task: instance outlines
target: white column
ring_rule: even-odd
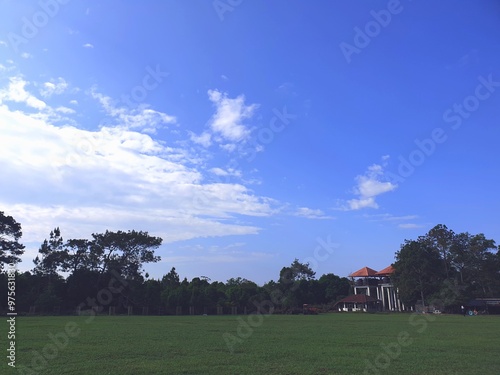
[[[382,285],[382,296],[383,308],[385,311],[387,307],[386,306],[386,299],[385,295],[386,297],[385,291],[386,287],[385,289]]]
[[[391,288],[388,288],[388,298],[389,310],[392,311],[392,295],[391,291],[392,292]]]

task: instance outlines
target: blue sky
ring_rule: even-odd
[[[0,5],[0,160],[2,175],[0,208],[23,224],[23,241],[27,247],[20,270],[31,269],[40,243],[56,225],[60,227],[64,238],[82,238],[107,230],[146,230],[165,239],[158,253],[163,261],[145,267],[152,277],[160,277],[175,266],[181,277],[205,276],[221,281],[240,276],[261,283],[278,278],[280,269],[295,259],[310,263],[318,275],[331,272],[343,276],[365,266],[380,270],[390,264],[404,239],[415,238],[441,222],[457,232],[484,233],[488,238],[499,239],[498,217],[500,85],[500,4],[496,1],[317,1],[253,0],[108,2],[68,0],[25,1],[1,0]]]

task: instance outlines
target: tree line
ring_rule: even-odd
[[[142,267],[148,263],[158,262],[161,258],[155,255],[155,251],[162,243],[162,238],[151,236],[147,232],[131,230],[91,234],[91,239],[70,239],[65,241],[59,228],[55,228],[41,244],[32,270],[16,275],[16,309],[21,312],[53,313],[55,308],[59,313],[73,313],[81,306],[88,307],[85,301],[104,293],[114,279],[119,279],[120,288],[114,288],[120,292],[106,294],[106,306],[112,307],[116,313],[124,313],[130,308],[137,312],[146,311],[150,314],[203,313],[213,314],[219,311],[226,313],[233,311],[240,313],[257,311],[263,301],[273,301],[274,312],[303,312],[303,304],[328,305],[348,295],[350,290],[349,280],[330,273],[315,279],[315,272],[306,264],[301,263],[296,259],[288,266],[281,269],[278,281],[270,281],[262,286],[241,277],[228,279],[226,283],[213,281],[206,277],[196,277],[191,280],[181,279],[174,266],[161,278],[152,280]],[[0,212],[0,266],[5,270],[7,264],[17,264],[24,251],[24,246],[19,242],[22,235],[21,226],[15,219]],[[7,273],[3,271],[0,275],[0,290],[2,295],[7,295]],[[0,310],[6,309],[4,302],[8,299],[1,297]]]
[[[16,307],[18,312],[27,312],[33,309],[40,313],[53,313],[55,308],[59,313],[73,313],[90,298],[101,295],[106,291],[106,305],[114,308],[118,314],[131,309],[136,312],[145,311],[151,314],[202,313],[212,314],[221,311],[254,312],[264,301],[272,301],[274,312],[302,312],[304,304],[323,306],[328,310],[337,301],[352,293],[352,280],[329,273],[318,278],[308,264],[295,259],[290,265],[282,268],[276,281],[272,280],[261,286],[252,281],[239,277],[230,279],[225,282],[212,281],[206,277],[196,277],[189,281],[181,278],[174,267],[159,279],[150,278],[143,268],[145,264],[161,261],[154,251],[162,244],[162,238],[149,235],[148,232],[131,230],[91,234],[91,239],[70,239],[65,241],[59,228],[55,228],[43,242],[34,261],[34,269],[16,275]],[[500,248],[483,234],[457,233],[440,224],[415,240],[405,240],[395,255],[393,282],[403,303],[408,306],[436,304],[447,310],[452,310],[474,298],[500,297]],[[7,265],[19,263],[25,247],[20,242],[22,235],[21,225],[13,218],[0,211],[0,282],[0,311],[6,310],[7,282]],[[121,287],[112,293],[106,290],[117,278]]]

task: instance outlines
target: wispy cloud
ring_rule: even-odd
[[[409,221],[414,221],[420,217],[417,215],[409,215],[395,216],[388,213],[382,214],[366,214],[362,215],[370,221],[375,222],[381,222],[392,223],[401,229],[415,229],[422,228],[425,226],[421,224],[412,223]]]
[[[399,228],[404,229],[414,229],[423,228],[424,226],[419,224],[411,223],[402,223],[398,225]]]
[[[143,132],[142,122],[150,116],[148,122],[173,122],[176,118],[146,108],[130,109],[114,105],[112,99],[93,91],[89,93],[119,124],[111,126],[102,126],[97,130],[87,130],[71,125],[55,126],[42,114],[49,112],[71,114],[75,110],[62,106],[52,108],[27,90],[31,87],[34,91],[36,86],[19,77],[14,77],[0,92],[0,123],[2,127],[0,162],[4,179],[10,181],[8,186],[1,189],[0,206],[23,223],[24,241],[40,242],[54,226],[60,226],[68,237],[79,237],[107,229],[114,230],[128,228],[142,229],[161,236],[168,242],[205,237],[257,234],[260,230],[258,226],[240,221],[236,216],[263,217],[274,214],[276,202],[269,198],[257,195],[241,183],[209,183],[204,179],[205,170],[195,164],[184,149],[172,147]],[[233,168],[214,167],[209,171],[216,176],[240,176],[241,171]],[[33,111],[14,110],[8,107],[10,102],[22,102]],[[31,260],[34,254],[27,252],[24,260]]]
[[[191,141],[204,147],[208,147],[212,144],[211,135],[209,132],[203,132],[202,134],[198,135],[192,132],[190,132],[190,137]]]
[[[251,118],[258,107],[257,104],[246,105],[244,95],[240,95],[233,99],[228,97],[226,93],[223,93],[217,90],[209,90],[208,95],[209,99],[215,107],[216,111],[209,122],[210,129],[213,133],[221,136],[224,141],[238,142],[246,139],[250,134],[250,130],[244,123],[245,120]]]
[[[25,88],[29,83],[21,77],[18,76],[10,78],[9,83],[7,87],[0,90],[0,103],[3,101],[7,101],[22,103],[26,104],[29,107],[39,110],[41,110],[47,107],[46,103],[27,91]]]
[[[58,79],[52,79],[48,82],[44,82],[41,89],[40,88],[40,93],[43,97],[48,98],[55,94],[59,95],[65,92],[65,91],[68,87],[68,83],[61,77],[56,78]]]
[[[82,46],[85,48],[94,48],[94,45],[90,43],[87,43]]]
[[[217,167],[215,167],[210,169],[210,172],[217,176],[222,177],[233,176],[237,177],[241,177],[242,175],[241,171],[232,168],[224,169]]]
[[[383,156],[383,164],[374,164],[368,167],[367,171],[362,175],[358,175],[355,179],[357,184],[353,189],[353,193],[359,198],[352,199],[341,205],[340,209],[347,210],[357,210],[365,208],[372,208],[376,209],[379,207],[376,201],[376,197],[381,194],[395,190],[398,185],[387,181],[383,181],[385,163],[389,156]]]
[[[29,53],[25,52],[24,51],[21,55],[22,58],[27,59],[33,58],[33,55]]]
[[[325,214],[322,210],[318,209],[313,209],[305,207],[300,207],[295,211],[294,215],[297,216],[306,218],[311,219],[334,219],[334,217],[329,216]]]
[[[64,106],[60,106],[56,108],[55,107],[55,111],[60,113],[67,114],[73,114],[77,112],[73,109]]]
[[[402,221],[413,220],[418,218],[418,215],[411,215],[395,216],[388,213],[383,213],[385,214],[378,214],[370,215],[366,214],[362,216],[369,219],[372,221]]]
[[[140,129],[145,132],[154,133],[156,132],[157,128],[167,124],[176,124],[176,119],[174,116],[168,115],[162,112],[151,109],[148,105],[144,104],[139,105],[137,108],[131,108],[118,104],[110,97],[98,92],[96,87],[93,87],[90,91],[91,96],[99,102],[105,112],[117,126],[120,126],[129,129]]]

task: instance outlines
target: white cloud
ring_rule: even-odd
[[[305,207],[299,207],[295,213],[295,216],[306,217],[304,218],[313,219],[334,219],[333,217],[325,215],[325,214],[322,210],[318,209],[313,209]]]
[[[22,58],[27,59],[34,57],[29,53],[25,52],[24,51],[21,55]]]
[[[375,164],[367,168],[365,174],[356,176],[357,185],[353,188],[353,193],[359,197],[357,198],[349,200],[340,208],[346,210],[357,210],[365,208],[373,208],[377,209],[379,207],[375,199],[378,195],[392,191],[397,188],[397,185],[383,180],[384,170],[384,165]],[[388,159],[387,155],[382,158],[384,162]]]
[[[241,171],[233,169],[233,168],[224,169],[217,167],[215,167],[210,169],[210,172],[217,176],[222,177],[232,176],[237,177],[241,177],[242,175]]]
[[[219,135],[225,140],[236,142],[242,141],[249,137],[250,131],[244,124],[244,120],[251,118],[258,107],[258,104],[245,105],[245,97],[241,95],[233,99],[229,98],[226,93],[222,93],[217,90],[209,90],[208,93],[209,98],[216,108],[216,112],[211,119],[209,123],[210,130]]]
[[[96,91],[95,87],[90,90],[91,96],[99,102],[108,116],[110,116],[116,123],[116,125],[129,129],[140,129],[145,132],[154,133],[158,127],[160,127],[165,124],[176,124],[176,117],[151,109],[143,103],[136,108],[129,108],[115,103],[113,99]]]
[[[101,207],[93,205],[73,207],[65,205],[5,204],[1,207],[23,225],[23,242],[41,242],[53,228],[59,226],[66,238],[89,238],[92,233],[101,232],[107,230],[118,230],[131,229],[148,231],[163,238],[165,244],[195,238],[256,234],[259,232],[259,228],[252,226],[247,226],[223,223],[207,218],[176,215],[171,216],[161,210],[148,207],[139,209],[126,209],[122,207]]]
[[[8,46],[7,42],[6,42],[2,40],[0,40],[0,46],[8,47],[6,46]]]
[[[46,98],[69,91],[69,84],[61,77],[36,85],[19,77],[12,77],[6,87],[0,89],[0,163],[5,184],[0,184],[0,207],[23,225],[23,243],[39,244],[55,226],[61,227],[65,238],[81,238],[107,230],[130,229],[145,230],[162,237],[166,243],[197,238],[258,234],[260,229],[254,218],[270,216],[277,212],[278,201],[258,195],[248,188],[250,183],[244,180],[240,170],[230,167],[205,169],[208,160],[214,161],[205,149],[193,157],[191,147],[173,147],[149,134],[164,124],[176,124],[176,118],[143,105],[131,109],[93,89],[88,92],[97,102],[111,121],[109,126],[101,126],[95,131],[86,130],[65,115],[75,114],[79,107],[51,106],[33,94]],[[243,96],[231,100],[220,93],[213,121],[219,121],[233,113],[236,129],[241,125],[245,130],[230,132],[231,124],[226,127],[229,132],[214,131],[211,125],[200,137],[192,134],[190,138],[208,146],[216,141],[220,147],[230,147],[235,141],[228,142],[223,134],[247,134],[243,120],[251,117],[256,105],[245,106]],[[37,245],[24,253],[22,267],[32,268],[32,259],[36,256]],[[230,262],[244,259],[245,254],[218,254],[221,260]],[[239,183],[220,182],[211,184],[209,179],[220,181],[229,176],[237,177]],[[31,108],[17,105],[16,110],[9,108],[10,102],[22,103]],[[69,104],[78,105],[77,100],[70,100]],[[97,124],[86,123],[85,129]],[[311,217],[319,212],[308,212]]]
[[[77,112],[73,109],[67,107],[61,106],[54,109],[57,110],[55,111],[65,114],[73,114]]]
[[[205,183],[202,171],[193,167],[184,150],[169,147],[148,135],[122,126],[101,128],[97,131],[90,131],[71,126],[58,127],[50,124],[43,118],[36,118],[21,111],[13,111],[4,103],[0,103],[1,152],[2,178],[9,183],[0,185],[0,206],[23,225],[24,241],[41,242],[53,227],[60,226],[66,238],[78,238],[106,230],[128,229],[147,230],[169,242],[202,237],[257,234],[260,227],[250,224],[243,224],[233,217],[244,215],[250,217],[268,216],[274,213],[275,202],[269,198],[258,196],[242,184],[232,183]],[[26,82],[17,80],[10,83],[7,89],[0,91],[2,99],[27,102],[34,101],[24,89]],[[212,172],[220,175],[229,174],[238,175],[237,170],[214,168]],[[107,108],[119,118],[129,114],[111,106]],[[27,253],[23,259],[29,264],[33,254]]]
[[[68,87],[68,83],[61,77],[56,78],[58,79],[53,79],[49,82],[47,82],[43,83],[41,90],[40,88],[40,93],[42,96],[47,98],[55,94],[58,95],[62,94]]]
[[[233,143],[230,143],[226,144],[222,144],[218,146],[225,151],[230,153],[235,151],[237,149],[237,145]]]
[[[0,104],[4,101],[11,101],[16,102],[23,103],[30,107],[34,108],[38,110],[42,110],[47,107],[46,103],[26,91],[25,86],[29,83],[20,77],[11,77],[8,87],[0,90]]]
[[[373,197],[370,197],[366,198],[352,199],[347,201],[348,205],[345,209],[348,210],[358,210],[364,208],[378,208],[378,205]]]
[[[412,215],[396,216],[386,213],[382,214],[370,215],[365,214],[363,216],[369,219],[371,219],[371,221],[403,221],[417,219],[419,215]]]
[[[398,227],[404,229],[413,229],[422,228],[423,226],[424,225],[420,225],[412,223],[401,223],[403,224],[399,224]]]
[[[214,174],[218,176],[228,176],[229,174],[229,173],[221,168],[217,168],[212,168],[210,171]]]
[[[94,48],[94,45],[90,43],[87,43],[82,46],[85,48]]]
[[[190,133],[190,138],[194,143],[202,145],[204,147],[209,147],[211,144],[212,143],[211,138],[211,134],[207,132],[205,132],[200,135],[199,136],[193,133]]]

